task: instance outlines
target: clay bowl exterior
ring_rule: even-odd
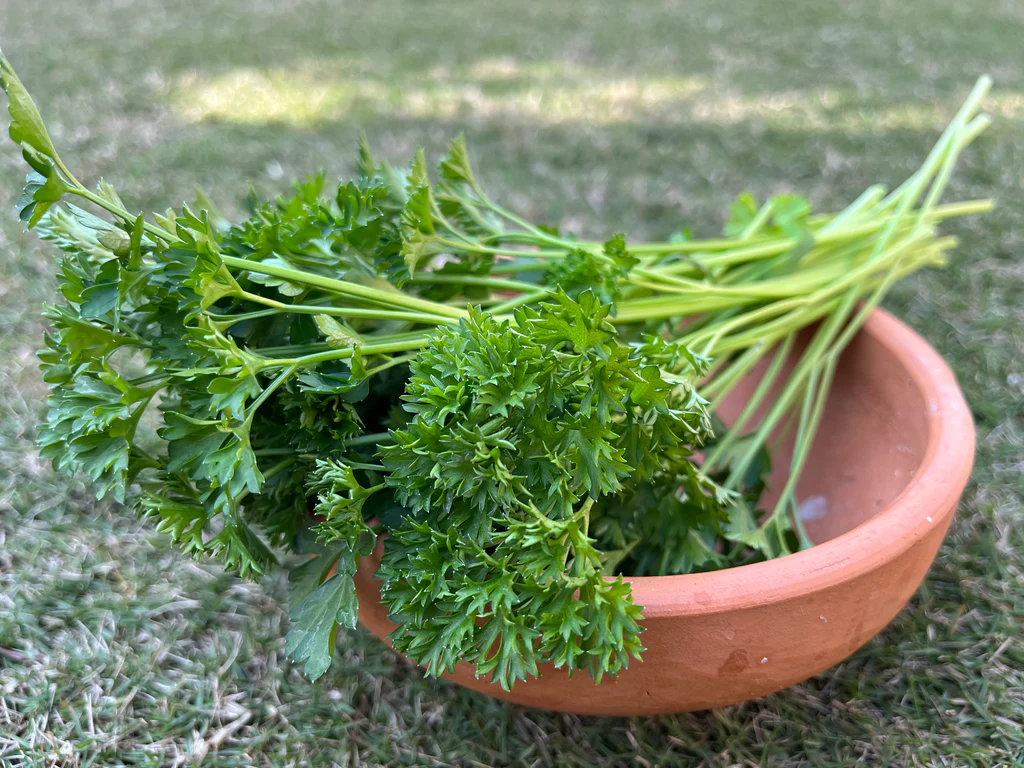
[[[951,370],[925,341],[890,315],[876,310],[844,354],[814,447],[798,488],[801,513],[816,547],[775,560],[711,573],[630,579],[636,604],[644,606],[643,660],[596,686],[585,673],[569,679],[565,671],[544,666],[540,677],[517,683],[511,693],[475,675],[470,665],[460,665],[448,679],[475,691],[531,707],[594,715],[648,715],[714,708],[769,694],[811,677],[842,661],[879,632],[904,607],[923,579],[948,528],[971,469],[974,452],[974,431],[971,417]],[[375,561],[366,558],[356,578],[361,624],[382,639],[394,628],[380,602]],[[722,412],[726,420],[737,413],[759,377],[757,371]],[[783,469],[771,484],[778,489],[789,463],[785,449],[775,455],[774,465]]]

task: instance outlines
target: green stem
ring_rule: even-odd
[[[535,241],[539,244],[551,245],[560,248],[566,247],[570,248],[575,247],[572,243],[544,232],[534,225],[515,214],[494,203],[483,191],[475,181],[470,183],[480,199],[482,204],[501,217],[521,228]]]
[[[762,376],[760,382],[743,409],[727,433],[708,455],[705,460],[707,467],[714,467],[719,457],[725,454],[732,445],[741,437],[746,424],[759,408],[770,391],[790,354],[794,341],[794,336],[790,335],[779,345],[768,368]]]
[[[135,435],[141,418],[155,395],[165,386],[162,384],[159,386],[155,387],[150,390],[132,413],[128,420],[128,427],[125,433],[124,437],[127,443],[133,444]]]
[[[800,294],[770,304],[730,320],[719,328],[705,329],[691,337],[684,337],[684,343],[695,344],[702,339],[722,340],[726,334],[744,326],[755,326],[742,338],[761,339],[774,328],[780,326],[785,333],[808,325],[807,315],[813,313],[816,308],[879,270],[879,264],[866,262],[837,279],[810,293]],[[923,239],[924,235],[916,235],[894,246],[888,256],[894,260],[902,253]],[[779,319],[764,323],[767,318],[782,315]],[[722,351],[722,347],[717,342],[714,346],[716,351]]]
[[[536,289],[536,285],[532,283],[500,278],[475,275],[456,275],[439,273],[427,271],[420,271],[409,281],[415,284],[447,284],[477,286],[500,290],[531,291]]]
[[[61,169],[67,173],[74,186],[70,191],[84,198],[126,222],[133,221],[137,218],[124,209],[93,193],[82,185],[67,171],[62,162],[57,157],[56,161]],[[144,222],[144,228],[146,232],[168,243],[175,243],[180,242],[180,238],[155,225]]]
[[[529,293],[525,293],[490,307],[489,311],[495,316],[499,316],[521,306],[527,305],[542,300],[551,294],[550,290],[546,288],[541,290],[535,290]]]
[[[347,347],[289,359],[276,359],[268,361],[268,366],[285,366],[308,367],[324,362],[351,358],[356,351],[356,347]],[[362,345],[358,347],[359,352],[364,355],[384,354],[413,351],[422,349],[429,342],[429,337],[425,335],[416,339],[386,343]]]
[[[442,317],[456,319],[468,316],[465,311],[405,294],[397,291],[387,291],[368,287],[359,284],[292,269],[230,256],[222,255],[221,260],[226,265],[242,270],[279,277],[291,282],[319,287],[336,293],[361,299],[388,307],[401,307]]]
[[[517,274],[527,272],[543,272],[548,269],[549,265],[539,261],[521,261],[513,263],[503,262],[499,262],[495,265],[494,270],[497,274]],[[527,252],[519,255],[519,258],[535,256],[533,252]]]
[[[782,541],[782,522],[785,518],[787,506],[792,510],[793,522],[800,540],[801,548],[808,548],[813,546],[802,521],[794,494],[796,485],[808,456],[822,416],[838,359],[830,354],[826,359],[823,369],[815,369],[805,391],[799,419],[799,423],[789,475],[777,503],[765,525],[775,527],[780,541]]]
[[[481,228],[489,231],[494,235],[500,234],[499,230],[481,214],[479,210],[473,202],[467,197],[456,194],[447,195],[442,193],[435,196],[438,201],[454,202],[461,206]]]
[[[740,235],[740,240],[748,240],[757,234],[764,226],[774,209],[775,203],[774,199],[769,199],[760,209]]]
[[[717,252],[699,259],[704,271],[717,267],[726,267],[779,255],[792,250],[800,243],[796,238],[774,238],[769,240],[740,248],[735,247],[739,241],[732,239],[697,241],[688,241],[676,244],[658,243],[630,246],[630,252],[635,254],[652,253],[698,253],[704,251]],[[864,223],[854,223],[849,226],[826,231],[820,230],[814,233],[815,247],[858,238],[882,230],[895,218],[893,214],[886,214]],[[927,215],[929,221],[938,221],[946,218],[981,213],[991,210],[992,200],[976,200],[934,207]],[[700,274],[700,270],[688,261],[657,268],[665,274]]]
[[[238,297],[270,307],[282,313],[310,314],[315,315],[320,314],[336,316],[388,320],[396,320],[419,323],[436,324],[451,322],[454,318],[433,313],[403,311],[355,307],[341,307],[326,305],[289,304],[243,290]],[[258,313],[248,313],[248,317],[244,315],[236,316],[226,316],[225,320],[237,322],[236,317],[252,319],[256,316],[263,316]]]
[[[297,370],[298,366],[293,365],[280,372],[278,375],[263,391],[253,402],[249,408],[246,420],[251,424],[256,412],[261,405]]]
[[[366,376],[368,377],[376,374],[388,369],[410,361],[416,357],[416,352],[392,358],[386,362],[366,371]]]
[[[706,397],[711,398],[712,408],[717,408],[735,385],[741,380],[758,361],[768,346],[762,343],[757,343],[742,352],[720,370],[716,371],[700,388],[701,393]]]
[[[724,485],[728,490],[736,490],[743,476],[781,418],[787,413],[795,398],[801,393],[804,381],[813,370],[818,359],[838,333],[856,299],[856,291],[850,291],[844,298],[839,307],[822,325],[815,334],[794,370],[761,423],[747,450],[738,461],[731,466],[731,473]]]
[[[593,498],[588,497],[584,504],[581,507],[575,514],[574,517],[582,521],[581,531],[584,536],[588,536],[591,512],[594,502]]]
[[[362,434],[358,437],[343,440],[343,446],[347,448],[352,447],[368,445],[377,445],[383,443],[391,443],[395,441],[389,432]]]
[[[271,467],[267,471],[262,473],[265,481],[268,480],[282,470],[293,464],[298,458],[293,457],[284,459]]]

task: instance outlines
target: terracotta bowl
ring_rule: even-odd
[[[516,684],[512,693],[475,676],[471,666],[460,666],[449,679],[473,690],[528,706],[583,714],[646,715],[720,707],[772,693],[826,670],[849,656],[890,622],[922,582],[952,518],[973,464],[974,432],[970,414],[950,368],[924,340],[890,315],[877,310],[844,354],[816,442],[798,488],[801,512],[816,547],[772,561],[704,574],[630,579],[635,601],[644,607],[643,662],[633,662],[625,672],[596,686],[586,674],[569,679],[564,671],[543,667],[541,677]],[[356,578],[361,623],[381,639],[393,629],[380,600],[374,561],[367,559]],[[757,371],[723,411],[724,418],[737,414],[756,382]],[[776,468],[789,467],[785,449],[775,457]],[[780,488],[784,470],[773,477],[773,487]]]

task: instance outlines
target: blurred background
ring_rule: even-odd
[[[285,191],[291,180],[325,168],[333,177],[354,172],[357,135],[364,128],[378,156],[403,163],[420,143],[436,159],[452,135],[464,131],[485,189],[525,217],[600,238],[625,230],[633,238],[665,237],[680,226],[715,235],[737,193],[803,192],[818,210],[839,209],[872,182],[895,186],[916,168],[979,74],[990,72],[997,83],[985,105],[995,123],[963,156],[946,200],[994,197],[996,212],[948,226],[963,242],[948,269],[918,275],[895,290],[886,306],[919,330],[953,364],[976,416],[980,448],[972,485],[928,581],[891,627],[844,664],[792,690],[722,711],[651,719],[595,719],[524,710],[426,679],[362,630],[339,637],[339,662],[314,686],[284,661],[284,578],[246,584],[168,548],[165,539],[111,505],[95,503],[86,484],[54,475],[32,444],[45,395],[35,357],[43,329],[39,310],[55,297],[51,249],[23,230],[13,210],[25,169],[11,143],[0,148],[0,703],[0,766],[579,765],[1024,765],[1024,479],[1024,7],[1020,0],[819,2],[544,2],[252,0],[246,3],[141,0],[0,2],[0,43],[39,104],[63,157],[83,181],[109,180],[133,209],[158,210],[192,200],[197,182],[228,214],[241,212],[249,181],[265,196]]]

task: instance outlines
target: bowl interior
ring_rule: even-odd
[[[840,361],[818,432],[797,487],[798,511],[813,542],[821,543],[853,529],[884,509],[904,490],[919,468],[927,447],[929,432],[927,406],[922,392],[895,354],[873,335],[860,332],[848,346]],[[795,425],[772,450],[772,470],[761,508],[772,509],[790,472]],[[759,382],[769,361],[765,360],[733,390],[718,411],[723,419],[731,425]],[[798,355],[792,353],[771,394],[775,395],[793,368]],[[764,414],[764,409],[749,422],[748,429],[756,425]]]

